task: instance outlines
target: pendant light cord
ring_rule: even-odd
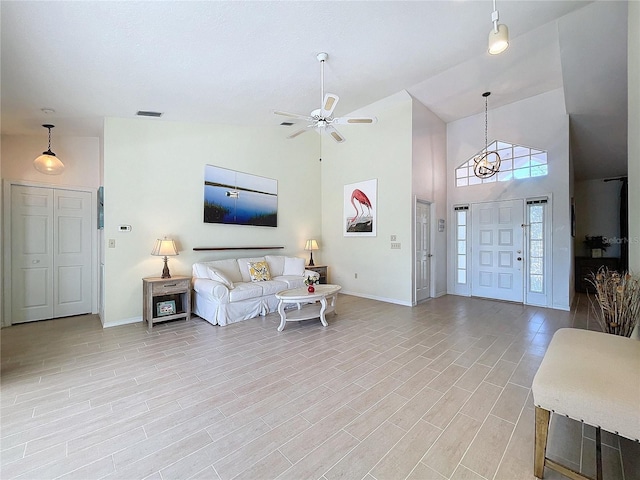
[[[48,129],[48,151],[51,151],[51,127],[47,127]]]
[[[321,60],[321,98],[320,105],[323,106],[324,98],[324,65],[325,61],[323,60]]]
[[[485,98],[485,152],[489,151],[488,150],[488,95],[486,95]]]

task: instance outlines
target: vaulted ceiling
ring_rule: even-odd
[[[405,89],[447,123],[483,111],[482,91],[492,91],[491,108],[562,87],[571,121],[572,150],[578,179],[621,175],[626,172],[627,74],[627,2],[586,1],[498,0],[499,20],[510,28],[511,44],[505,53],[492,57],[485,52],[491,23],[492,1],[448,1],[314,2],[175,1],[165,2],[65,1],[1,2],[1,125],[3,134],[44,134],[41,123],[56,123],[56,135],[100,136],[104,116],[133,117],[139,109],[165,112],[161,120],[256,125],[278,125],[282,120],[271,113],[275,109],[306,114],[319,106],[319,66],[315,55],[322,51],[330,53],[325,72],[326,89],[341,96],[335,113],[343,115]],[[42,108],[55,109],[55,114],[45,115]]]

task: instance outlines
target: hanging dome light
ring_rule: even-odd
[[[49,141],[48,146],[48,150],[34,160],[33,164],[35,169],[42,173],[50,175],[57,175],[62,173],[65,167],[61,160],[57,158],[55,154],[51,150],[51,130],[55,126],[50,124],[44,124],[43,127],[48,129],[48,135]]]

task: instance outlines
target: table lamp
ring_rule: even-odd
[[[164,266],[161,278],[171,278],[170,273],[167,262],[168,260],[168,256],[174,256],[179,255],[174,241],[165,237],[163,239],[157,239],[157,240],[151,253],[151,255],[158,256],[164,256]]]
[[[314,250],[318,250],[319,248],[317,241],[314,239],[309,239],[306,241],[305,250],[311,251],[310,252],[310,260],[308,265],[310,266],[314,266],[313,253]]]

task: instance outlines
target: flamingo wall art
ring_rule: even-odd
[[[377,223],[376,219],[377,205],[377,179],[371,179],[366,181],[350,184],[344,186],[344,216],[343,220],[344,228],[344,236],[376,236],[376,231]]]

